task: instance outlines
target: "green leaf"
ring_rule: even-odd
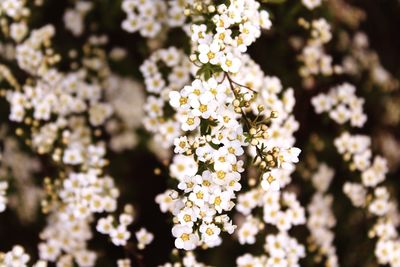
[[[200,134],[203,135],[207,135],[208,125],[208,124],[207,120],[202,119],[200,125]]]

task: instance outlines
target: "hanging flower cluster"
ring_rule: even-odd
[[[132,79],[120,77],[120,76],[113,74],[107,80],[107,89],[105,93],[105,100],[111,105],[113,112],[113,116],[107,120],[105,127],[107,132],[112,138],[109,142],[109,146],[112,151],[119,152],[130,150],[135,148],[139,142],[139,138],[136,131],[140,128],[142,119],[144,115],[143,104],[144,106],[145,98],[144,93],[141,85],[136,81]]]
[[[142,65],[140,69],[145,79],[146,90],[149,94],[146,100],[144,107],[146,115],[143,119],[143,123],[146,129],[153,134],[155,142],[157,145],[167,149],[173,146],[174,140],[181,134],[180,125],[170,105],[168,96],[170,92],[175,92],[181,88],[190,81],[190,62],[187,56],[180,50],[170,46],[170,48],[158,50],[151,55]]]
[[[0,134],[0,139],[4,145],[1,153],[0,178],[1,176],[0,185],[0,210],[3,211],[6,209],[6,205],[12,209],[15,210],[20,220],[27,223],[29,222],[33,222],[37,217],[36,211],[39,205],[41,197],[43,196],[43,190],[34,183],[34,176],[41,168],[40,162],[35,158],[23,151],[19,145],[17,140],[11,136],[7,136],[8,131],[6,126],[2,126],[2,131]],[[20,162],[24,162],[23,166]]]
[[[312,242],[315,242],[316,246],[316,250],[326,258],[325,262],[327,266],[339,266],[338,258],[336,253],[336,249],[334,245],[334,233],[331,229],[335,226],[336,222],[332,209],[333,196],[327,192],[334,176],[334,170],[329,167],[324,163],[321,163],[316,172],[311,176],[311,181],[316,191],[312,197],[311,201],[307,207],[308,212],[309,214],[307,222],[307,226],[311,234]]]
[[[346,83],[343,84],[331,89],[328,94],[320,94],[314,97],[311,101],[317,113],[329,112],[329,117],[333,120],[339,124],[343,124],[349,121],[351,126],[356,127],[362,127],[365,123],[367,119],[366,115],[363,112],[363,107],[364,101],[362,98],[358,98],[355,94],[356,89],[353,85]]]
[[[255,256],[248,253],[236,259],[239,267],[248,264],[262,264],[262,266],[296,266],[301,258],[305,256],[305,249],[296,239],[290,236],[289,232],[293,226],[305,224],[305,211],[297,199],[295,194],[287,192],[281,192],[291,181],[291,175],[294,171],[294,165],[286,161],[281,168],[273,168],[269,171],[262,174],[260,183],[248,192],[239,194],[236,209],[246,217],[239,227],[238,232],[239,243],[255,244],[256,236],[262,234],[272,226],[278,231],[275,235],[267,231],[264,248],[266,255],[262,256]],[[298,123],[294,118],[292,113],[295,102],[292,89],[284,90],[280,80],[276,77],[266,77],[260,72],[262,82],[257,87],[260,97],[253,107],[254,112],[260,103],[267,103],[266,112],[280,114],[270,122],[269,129],[270,135],[268,139],[260,140],[261,144],[269,148],[278,147],[283,148],[294,145],[295,139],[293,135],[298,128]],[[250,155],[257,155],[257,147],[250,147]],[[291,151],[292,156],[297,157],[296,152]],[[258,209],[262,210],[261,217]],[[292,151],[296,148],[289,148]],[[294,158],[294,162],[298,161]]]
[[[256,235],[260,233],[262,230],[269,229],[270,225],[275,226],[279,233],[274,234],[269,234],[266,236],[264,248],[266,254],[261,257],[246,254],[238,258],[237,262],[239,266],[246,265],[242,261],[248,257],[246,264],[256,264],[257,260],[263,262],[263,266],[297,266],[300,259],[305,256],[305,248],[294,238],[290,237],[289,231],[293,226],[305,223],[305,212],[293,193],[283,192],[265,191],[260,188],[256,188],[244,194],[239,196],[237,209],[246,216],[245,220],[239,228],[238,232],[239,244],[254,244],[256,240]],[[256,218],[251,215],[252,211],[258,208],[262,208],[262,220]]]
[[[122,9],[127,13],[127,18],[122,23],[122,28],[128,32],[134,32],[139,31],[142,36],[150,38],[154,38],[164,30],[170,27],[181,27],[185,25],[186,17],[184,13],[186,6],[191,1],[183,0],[185,1],[179,0],[166,1],[158,0],[147,0],[143,1],[139,0],[123,0]]]
[[[41,201],[43,213],[48,213],[48,222],[40,237],[42,241],[38,246],[40,259],[46,262],[55,262],[61,265],[72,265],[74,261],[80,266],[94,266],[97,257],[95,253],[89,250],[87,243],[92,237],[90,226],[94,219],[94,213],[116,213],[119,193],[112,178],[104,173],[104,168],[109,163],[105,158],[106,151],[104,143],[95,140],[102,134],[100,128],[112,114],[112,105],[103,101],[103,80],[89,73],[100,69],[94,65],[104,64],[100,53],[98,58],[86,58],[82,60],[86,69],[65,73],[58,70],[54,65],[62,59],[51,47],[52,39],[56,31],[51,24],[30,32],[28,38],[13,38],[17,43],[15,51],[15,60],[19,68],[30,77],[23,85],[17,84],[16,80],[8,69],[3,69],[4,78],[15,88],[8,90],[5,94],[10,106],[9,120],[25,125],[28,131],[18,127],[17,132],[37,153],[50,155],[58,170],[55,180],[48,177],[44,179],[46,198]],[[111,240],[116,246],[125,245],[130,236],[125,227],[134,222],[130,213],[122,213],[120,217],[120,225],[112,226],[109,230]],[[148,237],[146,241],[139,235],[141,247],[151,241]],[[94,50],[97,43],[103,42],[92,38],[91,42]],[[23,265],[29,258],[23,257]]]
[[[400,222],[397,207],[397,203],[390,199],[390,194],[384,186],[379,186],[385,179],[387,171],[386,160],[378,155],[371,161],[372,154],[370,146],[371,140],[367,136],[359,135],[351,135],[348,133],[344,133],[334,141],[339,153],[344,155],[350,166],[350,169],[361,174],[361,183],[345,183],[343,190],[349,197],[355,206],[365,208],[367,212],[377,217],[377,221],[371,230],[370,235],[371,238],[376,237],[378,238],[375,254],[381,264],[390,264],[390,266],[396,266],[399,261],[399,241],[396,229]]]
[[[385,179],[388,170],[386,160],[378,155],[372,159],[371,140],[368,136],[362,135],[352,135],[346,131],[334,140],[334,144],[337,150],[342,156],[349,166],[350,171],[357,173],[360,177],[362,183],[347,182],[344,184],[343,191],[350,199],[354,206],[363,208],[377,219],[369,234],[369,238],[378,238],[375,253],[379,263],[384,264],[388,264],[391,266],[397,266],[399,261],[399,243],[398,234],[396,228],[400,222],[396,202],[390,199],[390,194],[386,187],[380,185]],[[361,112],[361,114],[366,120],[366,115]],[[354,125],[357,127],[363,126],[361,125]],[[316,113],[318,111],[316,106]]]
[[[204,6],[199,2],[190,12],[193,20],[200,21],[191,26],[193,51],[191,57],[197,78],[189,85],[185,86],[179,91],[169,91],[169,105],[175,109],[176,117],[182,131],[188,133],[174,140],[176,154],[170,167],[170,174],[178,180],[178,188],[184,192],[177,200],[166,197],[158,197],[159,202],[167,201],[171,204],[161,209],[172,211],[176,224],[172,230],[177,248],[191,250],[202,244],[211,247],[221,244],[220,234],[222,230],[232,234],[235,228],[228,216],[224,213],[231,210],[234,204],[235,193],[242,188],[239,182],[244,162],[237,158],[244,155],[244,147],[252,146],[256,155],[254,159],[264,174],[272,167],[277,167],[297,161],[298,149],[292,148],[288,145],[280,147],[268,142],[269,136],[267,122],[276,117],[276,111],[266,110],[257,98],[257,90],[261,85],[251,84],[251,78],[240,75],[239,68],[243,71],[255,69],[255,75],[260,74],[254,62],[242,54],[247,48],[260,34],[260,28],[269,28],[271,24],[266,11],[258,11],[259,5],[256,1],[232,1],[230,5]],[[209,26],[201,23],[201,17],[212,15],[213,24]],[[251,120],[246,112],[254,110],[256,120]],[[268,97],[268,92],[260,93],[260,97]],[[281,88],[272,88],[278,91],[270,93],[279,93]],[[290,100],[287,109],[291,110]],[[236,34],[233,29],[239,29]]]
[[[310,31],[310,36],[299,57],[299,58],[302,63],[302,65],[299,71],[300,76],[304,78],[306,81],[317,75],[330,76],[334,74],[338,74],[342,72],[342,67],[339,65],[335,65],[333,62],[332,56],[326,53],[324,46],[325,45],[330,42],[332,38],[331,27],[325,18],[314,19],[310,22],[306,21],[304,18],[300,18],[299,21],[300,26]]]

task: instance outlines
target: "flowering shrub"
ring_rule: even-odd
[[[0,7],[0,89],[1,102],[0,215],[0,267],[139,266],[240,266],[290,267],[303,266],[400,266],[400,216],[397,202],[399,154],[398,127],[400,120],[399,83],[393,70],[386,70],[361,28],[369,13],[340,0],[308,0],[296,1],[274,0],[137,0],[103,1],[76,0],[68,2],[44,0],[0,0]]]

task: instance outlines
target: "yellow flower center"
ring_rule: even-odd
[[[185,97],[180,97],[180,101],[179,99],[180,105],[182,105],[186,104],[188,99]]]
[[[211,228],[207,228],[206,230],[206,234],[210,235],[210,236],[214,234],[213,230]]]
[[[180,147],[183,148],[186,146],[186,142],[185,141],[181,141],[179,144]]]
[[[197,191],[196,196],[198,199],[203,199],[204,195],[202,192],[198,192]]]
[[[188,241],[190,239],[189,234],[185,233],[184,232],[181,236],[181,239],[184,241]]]
[[[183,218],[185,222],[190,222],[191,220],[191,216],[187,214],[185,214]]]
[[[217,172],[217,177],[220,179],[224,179],[226,174],[224,171],[221,170]]]
[[[207,105],[205,105],[201,104],[199,108],[200,112],[206,112],[208,108],[207,109]]]
[[[194,119],[192,118],[188,118],[187,121],[188,126],[189,125],[193,125],[194,123]]]

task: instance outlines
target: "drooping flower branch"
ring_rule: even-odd
[[[10,35],[16,44],[15,62],[28,78],[20,84],[8,68],[2,66],[2,74],[9,85],[5,94],[11,108],[9,119],[20,124],[17,133],[38,155],[48,155],[55,167],[54,178],[46,177],[43,182],[46,196],[41,202],[43,212],[48,215],[47,225],[40,235],[42,241],[38,246],[41,266],[45,266],[46,262],[72,265],[74,261],[80,266],[94,266],[97,256],[88,246],[88,242],[93,236],[90,226],[95,219],[95,214],[104,212],[112,214],[117,211],[117,199],[119,192],[112,178],[104,173],[107,165],[105,144],[98,139],[102,134],[101,127],[112,114],[112,105],[102,101],[104,97],[103,88],[104,76],[100,75],[100,67],[93,64],[100,64],[104,75],[108,68],[94,40],[90,40],[93,54],[88,53],[87,58],[82,58],[82,69],[69,72],[60,72],[55,65],[61,60],[60,55],[55,53],[51,46],[55,30],[53,26],[49,25],[31,31],[26,39],[23,38],[29,31],[18,31],[19,35]],[[103,233],[109,234],[112,242],[118,246],[125,246],[131,235],[127,228],[134,220],[132,207],[128,204],[115,222],[111,214],[107,219],[112,222],[107,229],[101,228]],[[15,247],[10,255],[16,254],[14,262],[9,262],[8,252],[1,261],[8,266],[26,266],[30,257],[24,256],[22,248]],[[136,234],[139,248],[144,248],[153,238],[143,229]],[[28,14],[22,0],[20,6],[15,6],[15,17],[8,10],[7,15],[17,20],[25,18],[21,14]],[[102,225],[103,219],[97,224]],[[2,3],[4,9],[7,3]]]
[[[399,216],[396,201],[392,200],[388,189],[382,184],[388,171],[386,160],[383,157],[377,156],[372,159],[371,138],[365,135],[351,134],[347,130],[334,139],[334,145],[348,167],[350,172],[356,173],[360,178],[360,182],[349,181],[344,184],[343,189],[344,193],[349,197],[354,206],[364,208],[365,212],[374,216],[376,220],[369,233],[369,238],[377,238],[377,242],[375,250],[375,255],[380,264],[388,264],[395,267],[399,261],[399,243],[398,234],[396,229],[399,224]],[[350,124],[355,127],[361,127],[367,119],[362,107],[363,103],[363,99],[355,96],[355,87],[345,84],[331,90],[329,94],[321,94],[313,98],[312,102],[317,113],[325,112],[329,112],[329,116],[338,123],[342,124],[350,120]]]

